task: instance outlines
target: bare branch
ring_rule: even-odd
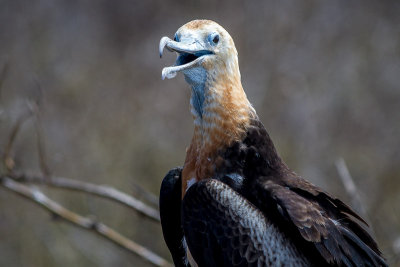
[[[34,103],[28,103],[31,105],[29,105],[31,109],[35,116],[35,121],[36,139],[38,151],[38,156],[40,169],[45,179],[49,179],[49,178],[51,174],[50,169],[47,163],[47,158],[46,154],[45,143],[43,140],[43,129],[41,115],[40,113],[38,104]]]
[[[36,96],[34,100],[27,103],[30,109],[35,116],[35,122],[36,140],[38,151],[38,161],[40,169],[44,177],[47,179],[49,178],[51,174],[49,166],[47,163],[47,159],[44,139],[42,119],[42,114],[40,108],[43,102],[44,92],[40,81],[38,77],[34,74],[34,80],[36,85],[35,90],[37,92]]]
[[[20,182],[28,183],[45,184],[49,186],[82,192],[97,196],[111,200],[122,204],[159,223],[160,219],[158,210],[154,208],[147,205],[141,201],[135,198],[112,187],[105,185],[98,185],[80,181],[67,178],[59,177],[50,177],[50,179],[46,179],[45,177],[37,175],[17,174],[13,173],[8,176]]]
[[[1,184],[7,189],[24,197],[34,202],[50,212],[71,223],[87,230],[93,231],[103,237],[114,242],[116,244],[140,256],[146,260],[157,266],[172,266],[170,263],[153,252],[142,246],[123,236],[114,230],[102,223],[75,213],[65,208],[58,203],[49,198],[40,191],[17,182],[7,177],[0,177]]]
[[[16,138],[22,124],[31,116],[30,112],[23,114],[16,122],[13,127],[8,139],[3,156],[3,163],[7,171],[10,172],[13,170],[15,163],[11,155],[12,148],[14,144]]]
[[[4,155],[4,164],[10,178],[16,179],[21,182],[45,184],[54,187],[66,189],[83,192],[109,199],[120,203],[159,223],[160,219],[158,210],[129,195],[109,186],[103,185],[98,185],[60,177],[51,177],[49,168],[47,164],[44,144],[42,136],[42,129],[38,107],[35,103],[28,102],[30,113],[21,116],[15,124],[8,141]],[[10,154],[16,137],[21,125],[31,114],[35,114],[36,121],[37,143],[40,168],[42,172],[41,176],[36,175],[18,174],[14,171],[14,161]]]
[[[73,190],[87,193],[115,201],[133,209],[143,215],[157,222],[160,222],[159,211],[149,206],[129,195],[119,191],[112,187],[104,185],[97,185],[61,177],[51,177],[47,163],[43,138],[43,132],[40,115],[38,107],[35,103],[28,103],[30,112],[23,115],[17,120],[13,127],[6,144],[3,156],[3,163],[7,177],[0,174],[0,183],[3,187],[32,201],[51,212],[53,214],[73,224],[88,230],[91,230],[122,247],[138,255],[157,266],[173,266],[165,260],[146,248],[130,240],[104,224],[93,219],[79,215],[65,208],[58,203],[50,199],[39,190],[20,183],[21,182],[43,184],[57,188]],[[42,175],[36,175],[16,174],[14,169],[15,164],[11,154],[12,149],[21,126],[33,113],[35,116],[35,122],[37,141],[39,163]]]
[[[159,206],[159,202],[158,197],[144,189],[143,187],[138,184],[132,182],[134,195],[139,196],[137,197],[142,198],[145,200],[149,203],[156,207],[158,207]]]
[[[357,211],[361,213],[363,217],[367,219],[367,214],[365,209],[362,203],[360,195],[358,193],[357,188],[352,178],[345,162],[343,158],[339,158],[335,163],[339,176],[342,182],[345,189],[351,200],[353,208]]]

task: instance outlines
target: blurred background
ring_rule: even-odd
[[[168,170],[183,163],[186,147],[190,141],[194,125],[189,111],[190,92],[181,75],[172,80],[161,81],[161,69],[174,63],[175,55],[167,52],[160,61],[157,44],[162,36],[172,37],[181,25],[193,19],[204,18],[215,20],[228,30],[235,41],[239,56],[243,86],[275,143],[281,155],[291,168],[304,177],[350,204],[352,198],[346,193],[335,166],[337,160],[343,157],[354,180],[369,222],[380,246],[392,266],[399,266],[400,235],[400,4],[396,1],[343,0],[335,1],[164,1],[101,1],[0,0],[0,70],[3,74],[0,92],[0,153],[4,149],[13,124],[27,109],[27,101],[39,102],[48,164],[52,174],[98,184],[108,184],[134,195],[134,183],[157,195],[162,178]],[[140,258],[91,233],[64,222],[53,221],[50,215],[34,204],[0,187],[0,266],[152,266]],[[91,214],[120,232],[171,261],[162,237],[160,226],[115,203],[78,193],[42,187],[46,194],[71,209],[84,215]],[[23,124],[13,149],[17,171],[41,172],[38,166],[34,119]]]

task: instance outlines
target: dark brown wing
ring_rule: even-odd
[[[343,203],[339,200],[332,197],[311,184],[303,180],[299,177],[295,178],[281,178],[266,177],[258,179],[255,186],[258,206],[268,215],[268,209],[277,209],[275,221],[284,220],[286,223],[287,231],[298,232],[297,239],[302,239],[307,243],[311,243],[327,263],[332,265],[349,266],[387,266],[378,249],[376,244],[372,238],[363,228],[359,223],[363,223],[358,215]]]

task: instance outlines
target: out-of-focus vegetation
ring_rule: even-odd
[[[237,46],[244,88],[270,133],[282,157],[298,173],[349,203],[351,199],[343,188],[333,163],[343,156],[353,177],[379,244],[393,266],[399,266],[399,258],[395,256],[394,241],[400,237],[400,5],[397,1],[342,0],[338,1],[127,1],[56,1],[2,0],[0,4],[0,70],[7,67],[0,91],[0,146],[2,150],[12,126],[20,115],[26,111],[27,101],[39,101],[48,162],[53,174],[100,184],[110,184],[129,193],[134,192],[133,181],[157,195],[162,177],[170,168],[182,164],[192,132],[192,120],[188,109],[190,92],[182,77],[165,81],[160,80],[162,67],[172,64],[175,56],[170,52],[160,61],[157,50],[159,39],[166,35],[171,37],[182,24],[199,17],[217,21],[230,32]],[[65,223],[53,222],[50,216],[30,202],[0,188],[0,266],[149,266],[143,260],[90,233]],[[160,226],[108,201],[76,193],[44,188],[44,192],[69,208],[84,214],[92,214],[129,237],[169,259],[169,254],[163,241]],[[23,125],[13,153],[18,170],[39,172],[33,119]]]

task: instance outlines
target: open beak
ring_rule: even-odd
[[[168,67],[163,68],[162,73],[162,79],[168,78],[169,79],[174,78],[178,72],[186,70],[200,65],[206,56],[213,54],[214,53],[206,49],[202,46],[200,42],[192,42],[188,43],[183,40],[179,42],[174,41],[167,37],[162,37],[160,41],[159,48],[159,53],[161,58],[163,54],[164,48],[172,52],[174,51],[178,53],[178,56],[174,66]]]

